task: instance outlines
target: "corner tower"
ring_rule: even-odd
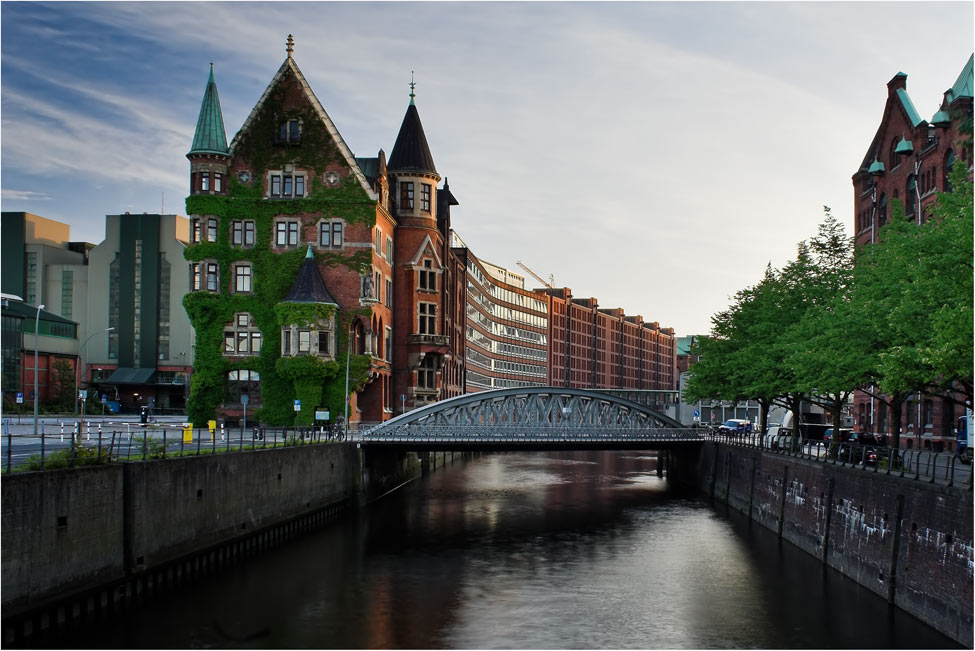
[[[448,384],[444,379],[444,369],[452,358],[447,313],[447,279],[449,264],[448,234],[438,227],[438,210],[437,185],[440,181],[415,103],[415,84],[411,81],[410,101],[387,165],[391,198],[395,207],[396,231],[394,294],[397,298],[394,311],[393,394],[402,397],[396,406],[401,410],[409,410],[448,397]]]

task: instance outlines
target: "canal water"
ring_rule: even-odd
[[[648,649],[795,648],[960,648],[951,640],[852,582],[759,526],[696,495],[676,491],[656,475],[653,454],[620,452],[494,454],[450,465],[391,494],[359,515],[281,546],[175,593],[75,630],[63,646],[110,648],[452,648],[475,649],[631,648]]]

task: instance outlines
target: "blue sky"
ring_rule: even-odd
[[[417,105],[438,170],[461,203],[453,209],[453,226],[478,257],[518,272],[517,260],[582,296],[674,328],[682,335],[708,332],[711,314],[724,308],[735,291],[758,281],[767,263],[781,268],[794,254],[797,241],[813,236],[827,204],[852,232],[853,176],[881,120],[888,80],[900,70],[908,74],[908,90],[922,117],[929,119],[973,51],[973,2],[715,2],[366,3],[165,2],[2,2],[0,6],[0,179],[3,211],[27,211],[71,224],[73,239],[98,243],[104,238],[104,215],[129,211],[185,214],[189,149],[211,61],[214,65],[229,141],[233,137],[285,57],[285,38],[294,34],[296,61],[350,148],[361,157],[390,151],[409,100],[410,74],[415,70]]]

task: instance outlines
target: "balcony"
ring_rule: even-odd
[[[449,335],[429,334],[409,334],[407,337],[407,345],[447,346],[449,346],[450,340]]]

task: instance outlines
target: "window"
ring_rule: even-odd
[[[298,330],[298,346],[297,351],[300,353],[306,353],[310,352],[311,334],[310,330]]]
[[[422,302],[418,304],[418,334],[436,334],[436,305],[432,303],[424,303]]]
[[[258,372],[250,370],[233,370],[227,372],[226,402],[229,404],[237,404],[241,403],[241,395],[248,395],[250,404],[260,404],[260,376]]]
[[[392,328],[387,325],[385,329],[384,352],[384,359],[389,362],[391,362],[392,346]]]
[[[321,222],[319,226],[319,246],[323,248],[342,248],[343,240],[343,222]]]
[[[275,223],[275,244],[278,246],[296,246],[298,243],[298,221],[280,221]]]
[[[385,285],[385,306],[392,307],[393,284],[391,278],[386,278]]]
[[[276,172],[271,172],[269,175],[269,193],[271,197],[301,197],[305,196],[305,178],[304,174],[295,174]]]
[[[192,222],[191,243],[200,243],[201,239],[201,232],[202,226],[200,218],[194,218]]]
[[[291,355],[291,332],[288,328],[282,331],[282,355]]]
[[[414,206],[414,186],[413,182],[401,182],[400,187],[401,193],[400,208],[406,210],[412,210]]]
[[[222,192],[222,173],[214,173],[214,192]]]
[[[209,172],[201,172],[201,191],[209,191],[210,187],[210,176]]]
[[[377,227],[374,231],[374,251],[378,256],[382,256],[383,252],[382,247],[382,231]]]
[[[955,161],[955,157],[953,151],[949,149],[946,153],[943,166],[943,191],[948,193],[952,192],[950,180],[950,173]]]
[[[375,294],[374,298],[381,301],[382,297],[380,295],[382,288],[382,274],[378,271],[374,271],[374,288]]]
[[[206,263],[206,287],[208,291],[218,291],[218,266],[215,262]]]
[[[305,193],[304,190],[304,175],[295,175],[295,197],[303,197]]]
[[[436,357],[431,355],[426,355],[417,370],[417,387],[423,389],[436,389]]]
[[[391,237],[386,237],[386,257],[388,261],[393,262],[393,241]]]
[[[271,196],[281,196],[281,175],[271,175],[271,188],[270,192]]]
[[[422,290],[432,291],[436,291],[437,287],[436,280],[436,275],[432,268],[432,261],[428,259],[423,261],[423,266],[419,271],[418,288]]]
[[[217,242],[217,234],[218,222],[216,218],[211,218],[207,220],[207,242]]]
[[[235,292],[242,293],[248,293],[252,291],[252,267],[250,263],[239,263],[234,265],[234,282]]]
[[[301,134],[301,124],[299,120],[294,119],[285,121],[280,124],[276,142],[276,144],[284,144],[295,145],[300,144]]]
[[[431,184],[421,184],[421,210],[426,212],[430,212],[431,208]]]
[[[293,177],[290,175],[283,175],[283,185],[282,196],[292,196],[293,190]]]
[[[231,221],[231,241],[234,246],[252,247],[255,242],[255,222],[251,220],[243,221]]]
[[[905,198],[905,216],[912,216],[915,214],[917,199],[917,179],[913,174],[908,177]]]
[[[202,288],[201,268],[201,264],[197,263],[190,264],[191,278],[191,290],[198,291]]]
[[[327,331],[321,330],[318,333],[318,354],[321,355],[330,356],[330,345],[331,333]]]

